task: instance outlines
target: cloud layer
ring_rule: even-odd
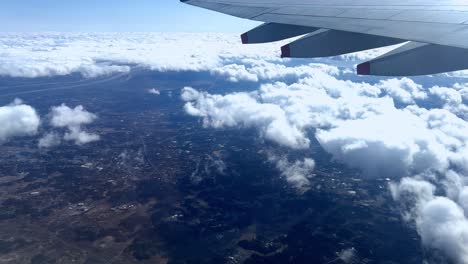
[[[243,47],[239,45],[239,36],[232,34],[208,34],[138,33],[90,34],[80,33],[18,34],[0,33],[1,57],[0,62],[0,76],[25,77],[32,78],[37,77],[67,75],[73,73],[78,73],[86,77],[95,77],[115,73],[125,73],[130,71],[132,66],[136,66],[159,71],[208,71],[222,66],[228,61],[246,57],[254,58],[259,57],[266,57],[277,58],[279,54],[277,45],[263,46],[255,46]]]

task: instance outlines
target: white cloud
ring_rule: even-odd
[[[454,105],[459,105],[463,103],[463,98],[461,93],[455,89],[454,88],[442,87],[435,86],[435,87],[430,88],[429,91],[432,95],[434,95],[445,104]]]
[[[416,100],[423,100],[427,98],[427,95],[424,90],[422,86],[416,83],[412,80],[408,78],[403,78],[401,79],[390,79],[381,81],[379,85],[384,91],[397,101],[406,104],[414,104]]]
[[[160,95],[160,91],[154,88],[152,88],[148,90],[148,93],[155,95]]]
[[[386,53],[403,45],[405,44],[404,43],[391,46],[375,49],[368,50],[364,51],[341,55],[336,58],[348,61],[360,61],[369,60],[380,56]]]
[[[417,221],[419,231],[423,241],[427,246],[441,250],[450,256],[455,261],[459,263],[468,263],[468,221],[464,215],[463,209],[458,206],[454,201],[444,197],[436,197],[421,208],[421,213]]]
[[[319,63],[313,63],[305,65],[301,65],[288,67],[275,61],[269,61],[265,59],[256,59],[244,58],[233,63],[217,67],[211,70],[211,74],[223,77],[227,80],[233,82],[246,81],[257,82],[261,80],[283,80],[296,81],[302,78],[309,77],[315,77],[319,71],[331,75],[337,75],[341,72],[337,67]]]
[[[465,216],[468,216],[468,187],[463,187],[463,188],[460,193],[458,200],[458,202],[463,209],[465,213]]]
[[[29,105],[23,104],[21,100],[17,99],[14,102],[8,105],[0,107],[0,143],[3,143],[14,137],[32,135],[36,134],[40,125],[40,118],[35,109]]]
[[[237,82],[242,80],[246,81],[250,81],[257,82],[259,79],[257,75],[248,71],[244,65],[232,64],[231,64],[219,67],[212,70],[211,71],[212,74],[224,77],[230,81],[233,82]]]
[[[23,34],[3,33],[0,36],[0,42],[2,62],[0,66],[0,76],[27,77],[31,78],[36,77],[66,75],[73,73],[79,73],[86,77],[95,77],[115,73],[125,73],[130,71],[132,65],[159,71],[184,71],[188,70],[201,71],[208,71],[224,65],[226,61],[236,61],[245,57],[256,58],[270,58],[274,60],[279,60],[279,46],[275,44],[241,46],[238,34],[199,34],[177,33],[98,33],[61,33],[57,34],[51,33]]]
[[[12,103],[0,108],[0,139],[0,143],[4,143],[14,137],[23,136],[31,136],[37,134],[41,121],[40,117],[34,108],[25,104],[21,100],[17,99]],[[78,106],[73,109],[63,104],[57,107],[53,107],[50,114],[51,118],[51,125],[58,128],[67,128],[68,132],[63,137],[66,140],[73,141],[77,144],[84,144],[99,140],[99,136],[82,130],[83,125],[92,123],[98,116],[84,110],[83,106]],[[55,132],[49,132],[42,136],[38,142],[38,147],[43,148],[48,148],[59,145],[61,140],[61,136]]]
[[[464,101],[468,101],[468,88],[464,88],[460,90],[459,91],[462,96]]]
[[[76,145],[81,145],[100,140],[100,136],[96,134],[89,133],[85,131],[81,130],[81,127],[70,127],[68,132],[64,134],[64,139],[68,141],[74,141]]]
[[[354,260],[356,256],[356,251],[354,248],[350,248],[348,249],[342,250],[342,251],[338,253],[338,258],[342,261],[347,264],[349,263],[353,263]]]
[[[461,89],[457,89],[458,85],[456,84],[453,88],[446,87],[442,87],[436,86],[429,89],[430,94],[434,97],[433,100],[444,108],[466,120],[468,117],[468,108],[467,101],[466,97],[468,94],[463,94],[467,91],[466,88]]]
[[[78,145],[86,144],[92,142],[96,141],[100,139],[99,135],[89,133],[83,130],[82,126],[93,122],[97,119],[96,115],[85,110],[83,106],[79,105],[74,108],[71,108],[64,104],[52,108],[50,114],[51,118],[50,122],[52,126],[59,128],[67,128],[68,130],[65,134],[63,138],[68,141],[74,141]]]
[[[335,128],[328,130],[318,130],[317,138],[323,147],[337,158],[354,167],[361,168],[369,175],[376,175],[384,177],[400,177],[410,174],[417,174],[429,169],[444,171],[448,166],[449,153],[442,141],[445,135],[427,128],[427,121],[407,110],[399,110],[395,109],[384,114],[372,116],[365,119],[351,120],[340,122]]]
[[[61,142],[61,137],[59,134],[52,132],[48,133],[47,132],[44,136],[40,138],[38,144],[39,148],[50,148],[59,145]]]
[[[51,108],[51,124],[55,127],[70,127],[79,126],[92,123],[97,117],[97,116],[91,113],[86,111],[83,106],[79,105],[74,108],[71,108],[64,104],[56,107]]]
[[[435,195],[436,187],[423,179],[416,180],[405,178],[398,184],[392,185],[392,189],[395,199],[407,203],[407,220],[412,220],[416,222],[418,231],[425,246],[431,249],[437,249],[443,252],[453,261],[457,263],[468,263],[468,220],[466,217],[467,211],[464,202],[466,198],[466,192],[464,189],[460,197],[461,206],[449,198]]]
[[[182,99],[188,101],[185,108],[189,114],[202,117],[205,127],[209,126],[217,128],[238,126],[247,127],[258,127],[261,135],[266,138],[287,146],[295,148],[303,148],[308,146],[309,141],[301,131],[290,123],[284,110],[273,104],[259,104],[251,95],[244,93],[231,94],[226,96],[214,95],[197,91],[189,87],[185,87],[182,92]]]
[[[301,160],[290,162],[287,157],[280,157],[273,155],[269,155],[269,161],[276,164],[276,168],[280,171],[282,176],[292,185],[300,191],[304,191],[308,189],[310,185],[309,179],[312,177],[312,173],[315,167],[315,161],[309,158]]]

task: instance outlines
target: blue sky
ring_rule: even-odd
[[[11,32],[24,31],[28,32],[47,31],[74,32],[78,31],[107,32],[138,32],[142,31],[149,32],[242,32],[258,24],[257,23],[224,15],[183,4],[176,0],[78,0],[74,1],[66,0],[8,0],[0,2],[0,32]]]

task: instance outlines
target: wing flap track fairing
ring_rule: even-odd
[[[321,29],[305,36],[287,45],[282,47],[282,57],[301,58],[314,58],[334,56],[355,52],[403,43],[405,40],[391,38],[364,34],[341,31]]]
[[[318,28],[300,26],[284,24],[272,23],[265,23],[241,35],[242,43],[247,44],[264,43],[278,41],[290,38],[295,37],[319,30]]]
[[[408,43],[390,52],[372,60],[358,65],[357,70],[358,74],[363,75],[392,76],[413,76],[434,74],[462,70],[468,68],[468,50],[460,48],[415,42],[408,42]]]

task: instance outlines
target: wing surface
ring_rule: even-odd
[[[320,57],[321,51],[319,43],[323,44],[323,56],[330,56],[409,41],[411,48],[402,55],[416,53],[420,56],[411,56],[412,59],[424,58],[424,62],[431,61],[435,64],[442,59],[444,64],[450,67],[428,67],[426,72],[423,66],[413,73],[409,71],[407,75],[431,74],[447,71],[459,70],[468,68],[468,61],[463,59],[468,56],[468,1],[461,0],[320,0],[181,0],[188,4],[247,19],[265,22],[265,24],[250,32],[243,34],[243,43],[248,39],[256,39],[254,43],[258,43],[281,39],[285,36],[300,35],[308,31],[303,28],[310,28],[310,32],[301,41],[303,45],[297,42],[287,47],[283,47],[283,57],[294,54],[299,57]],[[393,75],[391,67],[399,67],[398,63],[408,62],[402,59],[394,60],[381,64],[391,68],[382,71],[382,75]],[[443,55],[451,59],[461,57],[453,65],[442,57],[436,54],[440,48]],[[380,71],[367,70],[359,73],[364,74],[381,75]],[[312,43],[313,52],[307,50],[307,43]],[[400,75],[402,70],[397,70],[394,75]],[[385,60],[385,55],[378,60]],[[466,56],[459,55],[465,52]],[[348,41],[350,46],[346,46]]]

